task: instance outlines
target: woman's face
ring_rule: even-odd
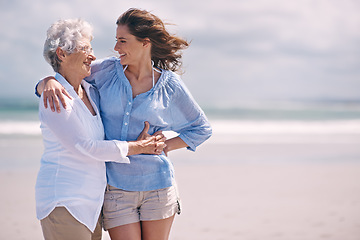
[[[61,65],[62,70],[64,70],[68,72],[71,72],[71,74],[81,78],[82,79],[90,75],[91,73],[91,68],[90,66],[91,62],[95,60],[96,58],[94,55],[91,45],[89,40],[88,40],[83,39],[78,45],[77,49],[74,53],[67,55],[66,56]]]
[[[146,49],[144,42],[140,41],[138,41],[136,37],[134,35],[130,34],[127,26],[125,25],[118,25],[116,32],[116,43],[114,49],[116,51],[120,54],[121,64],[124,65],[129,65],[138,63],[140,60],[144,59],[146,53],[145,49]]]

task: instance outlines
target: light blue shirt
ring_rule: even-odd
[[[152,89],[133,98],[132,88],[123,71],[123,67],[120,63],[120,59],[114,57],[96,61],[92,65],[92,74],[85,80],[91,83],[98,89],[100,97],[99,102],[100,110],[105,132],[105,139],[112,140],[132,141],[137,139],[144,126],[145,120],[150,123],[149,135],[159,130],[176,132],[183,141],[188,145],[188,149],[194,151],[203,142],[211,136],[212,130],[208,120],[203,112],[191,95],[178,75],[168,70],[163,70],[159,79]],[[142,154],[129,156],[130,164],[116,163],[106,163],[108,184],[127,191],[147,191],[165,188],[173,185],[174,175],[173,165],[166,155],[148,155]]]

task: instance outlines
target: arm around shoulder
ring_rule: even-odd
[[[35,93],[38,97],[43,95],[43,102],[45,109],[49,106],[54,113],[56,109],[56,111],[59,112],[61,111],[60,105],[60,101],[64,108],[66,108],[66,104],[65,97],[72,99],[70,95],[65,89],[54,77],[50,76],[39,81],[35,89]]]

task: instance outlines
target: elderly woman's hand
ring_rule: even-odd
[[[65,89],[54,77],[46,77],[43,81],[44,86],[42,95],[43,95],[44,104],[45,108],[47,108],[49,103],[50,108],[54,113],[56,109],[58,113],[59,111],[60,113],[60,101],[65,109],[66,107],[65,96],[66,96],[71,99],[72,99],[68,92]]]
[[[135,142],[129,142],[129,151],[128,155],[139,154],[143,153],[144,154],[153,154],[160,155],[163,151],[163,150],[166,146],[165,142],[166,138],[160,130],[152,135],[149,135],[148,132],[150,125],[147,121],[145,124],[144,128]]]
[[[166,142],[165,144],[166,138],[163,134],[162,131],[157,131],[159,132],[155,132],[153,136],[152,134],[152,137],[155,137],[155,145],[154,154],[156,154],[158,155],[162,153],[166,147]]]

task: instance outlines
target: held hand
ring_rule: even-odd
[[[68,92],[65,89],[61,84],[52,77],[48,77],[43,80],[45,83],[44,89],[42,94],[43,94],[44,105],[46,109],[48,106],[48,101],[52,112],[53,110],[54,113],[56,108],[57,112],[60,112],[60,106],[59,99],[62,104],[64,108],[66,108],[66,104],[64,96],[66,96],[70,99],[72,99]]]
[[[163,134],[162,131],[157,131],[159,132],[156,132],[151,136],[155,137],[155,150],[156,154],[160,154],[164,151],[165,151],[166,147],[167,147],[166,143],[165,143],[167,139],[166,138]],[[165,154],[167,157],[167,152],[165,152]]]
[[[151,137],[152,136],[148,134],[148,133],[150,126],[149,122],[145,121],[144,124],[144,128],[138,137],[137,140],[143,140],[147,139]]]
[[[142,131],[137,139],[137,140],[141,142],[141,149],[142,147],[141,153],[150,154],[154,154],[158,155],[162,153],[163,150],[166,146],[165,142],[166,140],[165,136],[163,135],[161,131],[159,131],[155,133],[151,136],[148,132],[150,127],[150,125],[146,120],[144,127],[143,131]]]

